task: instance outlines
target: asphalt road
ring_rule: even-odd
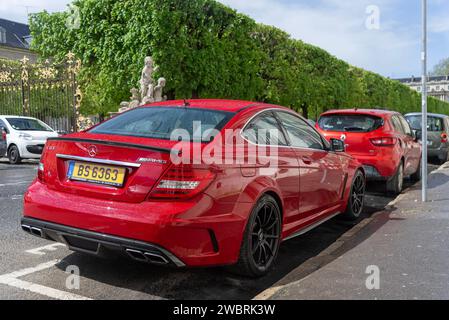
[[[0,161],[0,299],[201,299],[251,299],[276,284],[296,281],[301,279],[321,266],[303,269],[312,258],[325,254],[328,260],[339,258],[331,249],[336,242],[344,242],[351,231],[359,228],[376,212],[381,211],[394,199],[385,196],[381,185],[371,186],[367,195],[365,212],[359,221],[355,223],[343,222],[337,218],[333,219],[314,230],[304,235],[283,243],[275,270],[262,279],[252,280],[232,275],[221,268],[197,269],[174,269],[152,266],[124,259],[107,260],[69,251],[66,247],[31,236],[21,231],[19,222],[21,218],[23,195],[28,185],[35,177],[37,170],[36,162],[31,161],[17,166],[10,166],[4,158]],[[74,266],[80,268],[80,288],[73,288],[69,271]],[[435,170],[438,166],[430,165],[429,171]]]

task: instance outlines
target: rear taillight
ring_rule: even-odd
[[[193,197],[206,189],[215,178],[215,174],[209,169],[198,169],[188,165],[172,166],[163,176],[150,193],[149,197],[153,199],[184,199]]]
[[[441,136],[441,142],[443,143],[447,143],[448,141],[448,135],[446,133],[442,133]]]
[[[5,130],[1,130],[2,138],[3,141],[6,141],[7,135],[6,131]]]
[[[45,168],[43,163],[41,161],[38,166],[38,170],[37,175],[39,181],[41,182],[45,182],[44,179],[44,174]]]
[[[393,146],[396,144],[397,140],[396,138],[388,137],[384,137],[380,138],[375,138],[371,139],[371,143],[376,146]]]

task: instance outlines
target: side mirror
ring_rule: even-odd
[[[331,150],[335,152],[345,152],[345,145],[343,141],[338,139],[331,139]]]
[[[422,138],[422,131],[418,130],[412,130],[412,135],[415,141],[420,141]]]

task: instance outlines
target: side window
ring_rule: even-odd
[[[271,112],[267,112],[258,116],[251,121],[245,128],[243,132],[243,137],[253,143],[260,145],[283,146],[287,146],[287,142],[279,126],[278,122]]]
[[[405,133],[403,127],[399,119],[396,115],[393,115],[391,119],[391,121],[395,131],[398,133],[406,134]]]
[[[404,131],[406,135],[412,136],[412,132],[409,124],[405,119],[405,118],[402,117],[404,116],[398,116],[399,119],[401,123],[403,128],[404,128]]]
[[[280,112],[276,113],[280,120],[287,133],[291,143],[292,148],[293,147],[309,148],[323,150],[324,148],[323,142],[321,137],[318,132],[307,123],[303,120],[296,116],[286,112]]]

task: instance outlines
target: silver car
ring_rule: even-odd
[[[428,142],[427,140],[428,154],[429,158],[437,159],[440,163],[444,163],[449,161],[449,116],[440,114],[435,114],[429,113],[428,116]],[[422,129],[422,113],[411,113],[406,115],[405,116],[406,120],[408,121],[412,129],[421,133]]]

